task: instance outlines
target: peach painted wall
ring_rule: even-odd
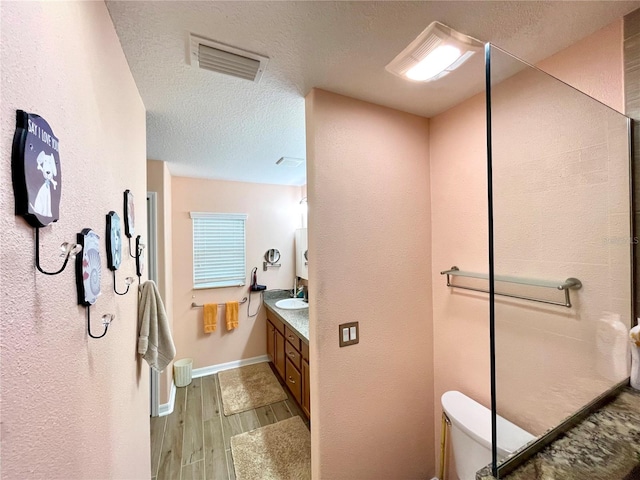
[[[440,397],[446,390],[458,389],[488,407],[490,401],[488,307],[487,295],[447,288],[440,271],[455,265],[467,270],[486,272],[488,263],[487,250],[486,133],[484,94],[475,97],[432,119],[430,142],[432,208],[435,396],[435,416],[441,418]],[[594,366],[595,322],[604,309],[618,309],[619,302],[609,303],[605,297],[614,291],[607,272],[590,267],[586,264],[610,253],[598,247],[587,253],[563,246],[565,263],[558,258],[537,258],[531,250],[535,246],[516,242],[515,250],[506,253],[504,242],[498,244],[502,269],[508,268],[503,259],[508,258],[514,275],[554,279],[580,275],[585,283],[572,314],[563,309],[554,317],[548,309],[522,302],[507,312],[509,302],[500,302],[499,313],[503,319],[507,315],[530,327],[515,334],[506,323],[501,330],[499,365],[501,369],[498,394],[501,414],[537,434],[579,406],[604,384],[586,373]],[[527,149],[525,139],[506,129],[509,125],[528,130],[529,136],[550,149],[564,146],[549,139],[558,137],[536,126],[535,121],[542,125],[551,117],[534,108],[552,93],[535,91],[523,75],[510,80],[512,87],[495,106],[495,118],[501,119],[499,134],[494,133],[494,143],[500,147],[500,165],[505,165],[508,156],[520,165],[520,177],[511,179],[512,184],[528,191],[543,170],[546,175],[568,174],[569,159],[557,157],[542,164],[539,159],[527,164],[523,154]],[[612,106],[621,109],[622,89],[621,22],[617,22],[542,62],[539,67]],[[574,173],[588,175],[593,166],[607,169],[608,156],[620,153],[609,147],[620,132],[609,129],[606,123],[597,123],[604,115],[592,119],[585,113],[584,136],[568,130],[564,138],[569,157],[575,157]],[[562,217],[578,229],[590,224],[595,228],[619,230],[619,226],[593,222],[602,218],[598,213],[610,203],[606,190],[589,190],[588,186],[577,191],[550,192],[547,199],[552,204],[566,206],[566,195],[579,195],[583,202],[579,213],[570,208],[544,210],[549,219]],[[539,360],[544,353],[544,365],[558,365],[554,373],[539,363],[540,369],[519,366],[519,372],[504,366],[511,360],[512,368],[517,357]],[[545,385],[554,387],[559,399],[552,407],[533,394]],[[515,234],[533,222],[531,215],[544,207],[539,204],[522,212],[522,223],[509,231]],[[516,262],[531,257],[545,263],[543,271],[534,271]],[[518,377],[527,384],[518,386],[520,393],[537,400],[524,403],[514,397]],[[576,105],[561,96],[557,102],[568,110]],[[507,185],[506,176],[497,172],[500,188]],[[567,385],[580,393],[572,397],[566,395]],[[506,226],[503,220],[499,226],[503,240]],[[624,174],[618,170],[609,174],[611,179]],[[563,377],[562,371],[570,372],[583,373]],[[590,232],[588,242],[598,243]],[[577,253],[582,256],[571,261],[570,256]],[[578,128],[578,120],[574,118],[571,126]],[[618,190],[611,183],[609,194]],[[593,293],[602,286],[604,294]],[[505,198],[504,188],[498,192]],[[527,100],[520,96],[527,91]],[[557,250],[547,256],[557,256]]]
[[[240,307],[239,328],[228,333],[224,325],[224,306],[218,309],[218,329],[212,334],[203,333],[202,309],[191,309],[191,303],[222,303],[241,299],[249,295],[250,273],[253,267],[258,267],[258,283],[267,285],[269,289],[292,289],[295,270],[294,231],[302,225],[299,209],[301,187],[258,184],[177,177],[172,177],[173,237],[173,259],[174,335],[177,351],[177,358],[190,357],[194,359],[194,369],[258,356],[266,354],[266,317],[264,305],[256,318],[247,318],[247,303]],[[246,252],[247,284],[243,287],[234,287],[193,290],[192,223],[189,212],[244,213],[248,214],[246,225]],[[265,273],[262,268],[265,250],[276,247],[281,253],[281,268],[270,268]],[[260,294],[253,293],[251,305],[251,314],[255,313],[260,302]]]
[[[16,108],[43,115],[59,138],[63,181],[60,220],[41,231],[41,264],[50,271],[60,265],[59,246],[63,241],[75,242],[76,233],[89,226],[96,231],[104,246],[105,216],[111,209],[123,216],[123,190],[132,189],[137,203],[137,230],[145,232],[146,153],[145,110],[104,2],[2,2],[1,8],[1,153],[0,230],[3,239],[0,251],[2,311],[1,331],[2,435],[2,479],[58,478],[83,480],[90,478],[150,478],[149,413],[149,388],[148,367],[137,357],[137,296],[135,290],[125,296],[115,296],[104,247],[102,251],[102,295],[91,309],[94,331],[101,331],[100,315],[111,312],[117,316],[106,337],[97,340],[87,337],[85,308],[77,305],[74,263],[58,276],[45,276],[34,269],[34,230],[15,214],[11,178],[11,153]],[[135,276],[134,260],[125,257],[117,275],[121,283],[125,276]]]
[[[546,72],[599,100],[601,102],[620,112],[624,112],[624,91],[622,87],[624,79],[623,52],[623,19],[621,18],[606,27],[594,33],[571,46],[540,62],[536,66]]]
[[[312,475],[317,479],[427,478],[435,474],[433,430],[433,351],[430,264],[429,124],[427,119],[316,89],[306,97],[307,153],[308,166],[310,281],[310,344],[312,423]],[[339,323],[359,321],[360,344],[339,348]]]
[[[486,272],[488,267],[488,250],[485,98],[483,93],[430,120],[430,152],[433,304],[434,356],[434,401],[436,425],[435,434],[436,458],[439,463],[441,405],[440,398],[447,390],[459,390],[486,406],[490,404],[489,312],[487,296],[448,288],[440,272],[454,266],[471,271]],[[455,468],[452,460],[448,468]]]
[[[157,263],[158,287],[165,305],[166,311],[170,313],[169,322],[173,327],[173,275],[172,252],[172,241],[171,176],[165,161],[147,160],[147,191],[156,192],[157,210],[156,234],[157,242]],[[159,402],[163,404],[168,403],[170,396],[173,368],[171,363],[160,376],[160,397]]]

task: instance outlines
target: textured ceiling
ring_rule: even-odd
[[[532,64],[564,48],[640,6],[638,1],[594,2],[467,2],[451,1],[429,2],[263,2],[107,1],[107,5],[147,111],[148,158],[167,161],[173,175],[265,183],[300,185],[305,183],[305,165],[293,169],[274,165],[281,156],[305,158],[304,97],[313,86],[428,117],[452,107],[483,87],[482,60],[478,54],[467,65],[439,81],[425,84],[409,83],[385,71],[384,66],[409,44],[434,19],[483,41],[489,41]],[[270,61],[260,84],[191,67],[187,62],[188,34],[193,33],[270,57]]]

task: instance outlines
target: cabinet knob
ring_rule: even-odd
[[[294,340],[294,336],[292,335],[288,335],[288,339],[293,340]]]
[[[288,354],[291,358],[295,358],[295,354],[292,352],[287,352]]]
[[[290,375],[288,379],[290,383],[294,384],[296,383],[295,380],[294,381]]]

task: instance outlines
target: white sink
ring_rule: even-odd
[[[290,298],[286,299],[283,299],[276,302],[275,306],[282,309],[289,310],[306,309],[309,305],[301,299],[295,298]]]

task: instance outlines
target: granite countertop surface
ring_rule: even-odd
[[[275,304],[278,300],[290,298],[289,291],[280,290],[264,291],[264,301],[266,308],[289,327],[297,333],[305,343],[309,344],[309,323],[308,308],[296,310],[287,310],[276,307]]]
[[[589,416],[575,427],[567,432],[504,478],[511,480],[640,480],[640,391],[627,387],[612,401]],[[489,466],[477,472],[477,480],[495,480]]]

